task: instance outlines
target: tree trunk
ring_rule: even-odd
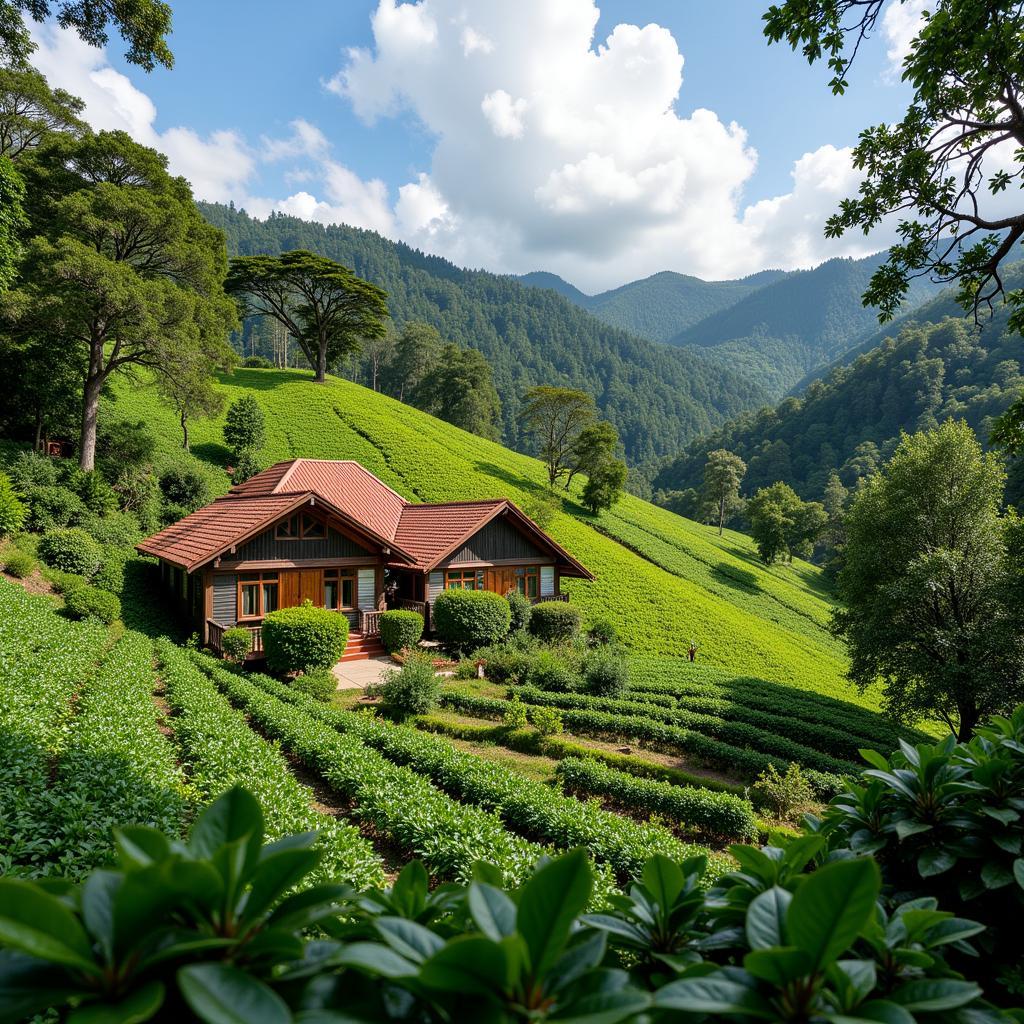
[[[719,536],[723,536],[724,526],[725,498],[723,494],[720,498],[719,518],[718,531]]]
[[[322,344],[318,347],[315,378],[315,382],[320,383],[324,383],[326,374],[326,344]]]
[[[39,451],[41,447],[43,419],[41,406],[37,403],[35,414],[34,451]]]
[[[95,467],[95,455],[99,402],[105,376],[102,367],[102,346],[97,357],[95,353],[91,356],[89,371],[85,381],[83,400],[82,424],[80,440],[80,470],[87,472],[92,471]]]
[[[180,414],[180,423],[183,433],[183,448],[187,453],[189,450],[189,440],[187,420],[187,413],[183,410]]]
[[[978,709],[974,705],[966,706],[961,705],[958,709],[959,713],[959,728],[957,736],[958,742],[964,743],[969,742],[972,738],[979,719]]]

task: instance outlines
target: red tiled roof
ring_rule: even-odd
[[[391,550],[394,564],[412,564],[421,569],[430,569],[502,511],[514,516],[518,524],[551,548],[573,573],[592,579],[592,575],[506,499],[428,504],[411,504],[355,461],[296,459],[276,464],[231,489],[230,493],[138,544],[138,550],[192,570],[256,533],[313,497]]]

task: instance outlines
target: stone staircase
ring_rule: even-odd
[[[385,656],[386,652],[380,640],[379,635],[367,636],[357,631],[350,631],[345,651],[340,660],[343,663]]]

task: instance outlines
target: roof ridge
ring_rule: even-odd
[[[282,487],[295,470],[297,466],[303,459],[298,457],[286,461],[290,461],[288,468],[275,485],[272,490],[273,493],[289,493],[282,490]],[[277,466],[279,463],[275,463]]]
[[[509,498],[491,498],[489,499],[466,499],[453,501],[431,502],[407,502],[406,507],[411,509],[422,508],[434,508],[456,506],[481,505],[494,505],[504,503],[512,504]]]

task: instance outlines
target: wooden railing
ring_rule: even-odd
[[[531,602],[533,604],[544,602],[554,601],[569,602],[569,593],[561,592],[544,596],[544,595],[533,598]]]
[[[384,613],[377,610],[361,610],[359,614],[359,628],[361,633],[365,636],[375,636],[380,634],[380,616]]]
[[[208,639],[208,643],[211,648],[217,652],[221,652],[223,648],[222,642],[224,633],[227,627],[211,619],[207,621]]]
[[[219,653],[223,653],[223,635],[226,630],[233,627],[227,626],[211,619],[207,621],[208,627],[208,644],[211,648]],[[250,632],[250,651],[247,657],[252,658],[263,653],[261,630],[261,626],[242,626]]]
[[[426,617],[427,609],[427,602],[401,598],[396,603],[397,609],[412,611],[416,612]]]

